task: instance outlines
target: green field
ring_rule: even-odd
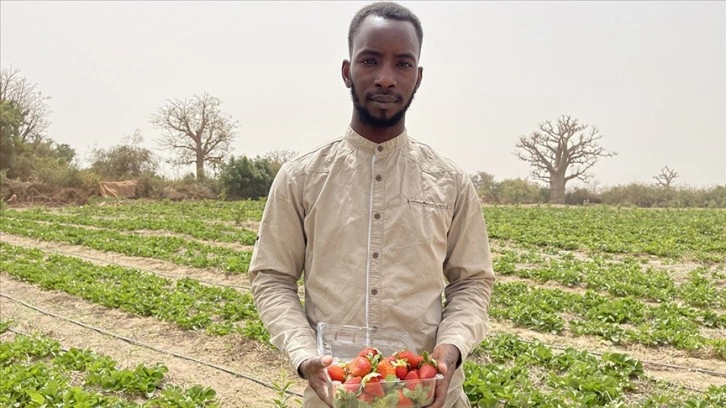
[[[726,405],[726,210],[682,209],[643,209],[604,207],[484,207],[497,277],[490,307],[491,333],[466,362],[466,392],[475,407],[590,407],[718,407]],[[42,289],[83,305],[91,305],[171,327],[212,342],[244,338],[253,353],[274,353],[251,300],[246,274],[264,202],[195,202],[104,201],[81,207],[4,209],[0,221],[0,278]],[[23,335],[19,329],[33,327],[33,320],[2,312],[0,405],[42,407],[72,398],[89,401],[87,406],[261,406],[259,400],[239,399],[199,376],[194,384],[175,384],[173,370],[161,365],[164,356],[121,369],[103,359],[104,349],[75,349],[76,338],[54,338],[54,332]],[[271,388],[271,394],[282,395],[281,384],[271,383],[270,376],[239,363],[243,376]],[[266,400],[266,406],[297,406],[293,399]],[[114,368],[100,378],[93,365],[103,361]],[[289,390],[298,395],[303,384],[293,378]],[[163,335],[149,340],[164,348],[166,340]],[[32,304],[41,300],[28,294],[21,302]],[[278,358],[275,374],[289,368]],[[166,265],[166,274],[155,265]]]

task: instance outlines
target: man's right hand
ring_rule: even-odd
[[[332,396],[329,395],[329,391],[326,373],[327,367],[332,364],[333,360],[332,356],[326,355],[320,356],[312,357],[304,361],[300,366],[300,371],[302,375],[309,383],[311,387],[316,393],[320,399],[330,407],[332,407]]]

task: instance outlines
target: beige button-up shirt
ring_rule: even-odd
[[[349,128],[344,136],[283,165],[271,186],[249,270],[251,288],[260,317],[271,334],[271,342],[286,353],[295,369],[307,358],[317,355],[315,326],[320,322],[402,330],[412,338],[418,352],[432,351],[437,344],[455,344],[463,358],[486,336],[488,318],[487,309],[494,279],[486,229],[479,200],[469,177],[452,163],[425,145],[410,138],[406,132],[380,145],[369,141]],[[463,372],[459,367],[451,384],[451,395],[446,405],[451,406],[462,393]],[[325,407],[309,386],[305,393],[304,407]],[[302,305],[298,295],[298,280],[303,276],[305,299]]]

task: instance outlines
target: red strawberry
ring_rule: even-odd
[[[345,370],[342,366],[335,364],[328,366],[327,369],[329,375],[332,381],[335,381],[344,382],[346,378],[346,374]]]
[[[370,361],[366,357],[358,356],[350,361],[347,365],[348,372],[354,377],[358,376],[362,377],[368,374],[372,371],[372,366]]]
[[[358,356],[367,357],[370,359],[380,354],[379,350],[373,347],[364,347],[358,354]]]
[[[358,400],[366,403],[367,404],[372,404],[375,398],[375,397],[369,394],[365,393],[361,393],[358,397]],[[370,405],[366,405],[364,406],[368,406]]]
[[[350,392],[356,392],[359,390],[362,379],[362,377],[349,377],[342,385],[345,389],[346,390]]]
[[[402,408],[400,407],[407,408],[411,408],[413,407],[413,403],[411,399],[406,396],[402,388],[397,390],[398,396],[398,400],[397,407]]]
[[[414,390],[416,386],[420,383],[419,378],[419,374],[417,369],[411,369],[407,374],[404,379],[406,382],[406,387],[412,390]]]
[[[410,359],[409,360],[409,365],[410,363],[411,367],[418,368],[420,367],[422,360],[423,362],[423,358],[422,356],[418,354],[414,354],[412,358]]]
[[[415,353],[409,350],[405,349],[400,351],[395,354],[397,358],[398,359],[406,361],[410,368],[418,368],[418,364],[414,365],[414,364],[417,360],[417,357]]]
[[[422,379],[429,379],[435,377],[438,372],[436,359],[435,360],[429,356],[428,352],[424,352],[422,361],[419,367],[419,377]]]
[[[408,373],[408,365],[406,361],[404,360],[399,359],[394,361],[392,365],[393,365],[396,377],[402,380],[403,380]]]
[[[376,375],[366,379],[364,379],[364,393],[379,398],[385,396],[385,392],[380,381],[380,377],[376,374]]]

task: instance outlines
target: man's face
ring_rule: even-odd
[[[344,63],[343,74],[347,85],[350,89],[355,110],[361,121],[375,128],[386,128],[393,127],[401,121],[412,101],[421,79],[421,69],[418,65],[419,43],[413,25],[408,22],[386,19],[376,16],[369,16],[363,22],[353,39],[351,51],[351,59],[348,64]]]

